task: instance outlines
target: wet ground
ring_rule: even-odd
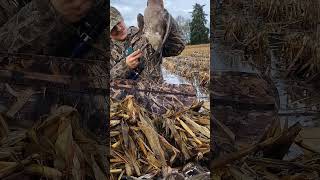
[[[303,126],[308,127],[320,127],[320,102],[319,104],[320,95],[316,88],[311,84],[307,84],[301,81],[295,80],[291,80],[284,77],[285,71],[284,65],[279,63],[280,62],[277,56],[277,52],[271,51],[271,77],[277,88],[280,100],[279,110],[278,113],[282,120],[288,120],[289,124],[293,124],[296,122],[300,122]]]
[[[205,89],[204,89],[200,86],[198,81],[196,79],[191,82],[192,81],[188,80],[187,79],[176,74],[170,72],[164,68],[162,68],[162,72],[164,79],[165,82],[169,84],[178,84],[176,85],[184,84],[193,85],[193,86],[195,89],[197,94],[197,98],[198,100],[202,100],[206,102],[209,102],[209,96]]]
[[[164,68],[162,68],[162,72],[165,82],[171,84],[187,84],[191,85],[190,84],[187,79],[184,78],[180,76],[170,72]]]
[[[269,86],[265,87],[266,94],[273,94],[275,103],[274,108],[267,108],[256,106],[248,106],[249,103],[244,100],[248,97],[238,98],[241,93],[235,92],[236,97],[231,91],[240,91],[246,88],[246,84],[238,84],[226,82],[221,84],[217,83],[212,85],[214,90],[220,88],[230,89],[230,93],[226,95],[230,99],[223,99],[230,102],[229,104],[222,103],[224,100],[216,101],[222,96],[218,95],[213,95],[214,103],[213,114],[233,130],[239,139],[249,142],[259,139],[259,129],[262,131],[269,124],[266,122],[271,122],[273,118],[279,117],[282,123],[288,121],[289,126],[299,121],[304,127],[304,131],[310,128],[316,128],[320,127],[320,94],[312,84],[307,84],[301,81],[290,79],[285,77],[286,69],[285,65],[280,63],[278,55],[277,42],[270,41],[269,44],[272,49],[268,50],[271,58],[270,74],[263,74],[249,62],[245,61],[243,52],[232,48],[232,42],[226,42],[223,38],[225,28],[221,22],[221,16],[217,15],[216,28],[214,34],[214,42],[211,54],[211,77],[223,79],[226,79],[226,76],[232,74],[234,79],[243,79],[237,82],[248,81],[248,76],[256,76],[251,80],[261,80],[261,82],[267,82]],[[260,90],[256,90],[262,87],[258,86],[250,91],[252,92],[256,91],[257,93],[253,98],[256,103],[266,98]],[[218,78],[217,74],[221,75]]]
[[[183,167],[182,171],[176,170],[176,172],[171,174],[167,179],[184,179],[191,180],[208,179],[210,178],[210,174],[209,167],[205,165],[210,164],[207,162],[205,163],[201,161],[199,162],[192,163],[188,163]],[[200,101],[204,101],[204,105],[205,109],[210,107],[209,102],[209,96],[207,92],[200,86],[197,80],[191,81],[185,78],[171,72],[167,70],[163,67],[162,72],[165,83],[177,85],[187,84],[188,85],[192,85],[196,91],[197,99]]]

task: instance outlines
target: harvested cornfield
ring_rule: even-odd
[[[267,36],[268,30],[272,29],[271,25],[260,29],[259,30],[257,22],[254,19],[246,18],[242,16],[237,16],[233,15],[229,18],[223,18],[223,22],[225,29],[224,37],[225,42],[233,44],[232,48],[238,49],[244,52],[245,56],[244,55],[244,60],[248,60],[255,64],[258,64],[263,67],[266,67],[270,58],[267,51],[268,47],[268,40]]]
[[[183,177],[186,176],[181,172],[187,161],[199,162],[208,160],[207,156],[210,150],[210,122],[208,110],[200,112],[197,111],[202,107],[202,103],[193,105],[192,107],[187,107],[183,110],[178,112],[170,111],[163,115],[159,116],[150,113],[141,106],[139,106],[133,96],[127,96],[122,102],[114,101],[111,104],[111,119],[110,124],[111,134],[111,179],[118,179],[124,176],[143,177],[150,179],[157,177],[169,178],[167,176],[179,175]],[[203,172],[202,176],[209,176],[208,170]]]
[[[191,56],[196,57],[209,58],[210,54],[210,44],[202,44],[198,45],[187,45],[185,49],[184,50],[180,55],[180,56],[185,57]]]
[[[308,30],[312,27],[317,25],[319,22],[319,12],[320,4],[318,0],[275,0],[271,1],[259,0],[254,0],[253,3],[255,11],[258,15],[262,17],[269,22],[276,23],[282,23],[285,25],[295,24],[300,28],[305,28]]]
[[[320,43],[317,37],[312,33],[293,33],[286,36],[286,42],[282,50],[282,59],[288,60],[287,65],[288,65],[287,69],[287,76],[296,76],[303,79],[310,81],[315,81],[319,78],[320,62]]]
[[[75,180],[86,179],[107,179],[107,149],[105,144],[99,145],[96,140],[92,139],[90,135],[79,126],[79,114],[73,107],[63,106],[59,108],[45,120],[43,122],[35,124],[32,129],[25,129],[9,128],[5,123],[9,120],[3,116],[0,116],[0,130],[1,134],[0,157],[0,179],[22,179],[26,178],[39,179],[45,178],[50,179],[71,179]]]
[[[193,82],[195,77],[196,78],[202,87],[208,87],[210,77],[209,73],[210,67],[210,45],[208,44],[204,44],[202,45],[190,45],[186,46],[185,50],[179,56],[175,57],[171,57],[165,58],[163,63],[163,67],[171,72],[183,77]]]
[[[248,1],[246,0],[240,1],[229,0],[224,2],[221,15],[222,23],[225,32],[224,36],[225,42],[234,43],[233,48],[244,51],[245,55],[245,59],[250,61],[261,70],[267,70],[270,65],[270,59],[269,50],[277,50],[280,60],[284,62],[288,70],[287,74],[291,77],[298,77],[304,80],[316,82],[319,77],[319,26],[320,13],[319,10],[319,1],[315,0],[300,1],[292,0],[283,0],[266,1],[260,0]]]

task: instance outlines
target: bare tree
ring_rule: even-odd
[[[189,42],[190,44],[190,24],[191,20],[179,15],[180,16],[177,16],[176,20],[180,28],[183,33],[184,38],[188,44]]]

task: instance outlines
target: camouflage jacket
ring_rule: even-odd
[[[179,55],[185,48],[185,42],[182,33],[173,17],[166,10],[167,17],[171,16],[171,22],[169,26],[169,34],[166,40],[162,49],[162,53],[155,53],[152,47],[148,42],[148,41],[136,27],[130,27],[128,30],[128,35],[125,41],[118,41],[112,40],[111,44],[111,56],[110,60],[111,70],[111,79],[130,79],[130,76],[135,72],[139,73],[139,79],[152,79],[161,81],[163,80],[161,70],[162,57],[166,57],[175,56]],[[135,70],[130,69],[126,64],[125,59],[125,52],[128,47],[133,47],[134,51],[140,48],[147,43],[147,47],[143,51],[143,55],[140,59],[140,63],[139,67]]]
[[[79,23],[74,24],[66,23],[56,10],[54,8],[49,0],[0,0],[0,52],[18,53],[44,55],[66,57],[70,57],[73,50],[76,45],[79,34]],[[65,74],[79,76],[79,74],[83,75],[102,76],[102,71],[105,76],[109,76],[108,69],[93,65],[88,68],[77,67],[72,65],[65,66],[55,64],[55,62],[48,62],[52,64],[40,64],[36,62],[26,69],[27,70],[35,72],[40,71],[55,74]],[[106,45],[105,38],[106,34],[102,33],[98,39],[93,43],[95,48],[90,49],[90,51],[81,58],[92,59],[102,59],[108,64],[104,55]],[[104,0],[98,0],[95,5],[101,4]],[[69,72],[77,72],[76,74],[72,74]],[[96,84],[99,82],[93,82]]]
[[[17,53],[37,55],[44,55],[66,57],[70,57],[73,51],[79,44],[79,37],[82,23],[67,24],[51,4],[50,0],[0,0],[0,52],[4,53]],[[94,133],[99,140],[99,144],[109,144],[107,136],[106,129],[108,126],[106,119],[109,116],[107,106],[108,95],[98,95],[94,93],[87,94],[69,93],[67,88],[56,90],[51,86],[43,87],[33,82],[23,85],[14,84],[12,83],[6,84],[0,81],[0,113],[10,117],[10,121],[7,121],[9,127],[27,128],[31,128],[35,122],[40,120],[61,105],[66,105],[73,106],[77,104],[77,109],[81,115],[80,122],[87,129]],[[90,43],[93,47],[80,58],[95,60],[102,60],[100,64],[79,64],[63,63],[55,61],[41,62],[37,61],[37,58],[33,58],[31,63],[15,61],[8,62],[0,57],[0,70],[12,70],[12,68],[35,74],[38,72],[52,75],[63,75],[70,76],[75,79],[86,78],[97,76],[92,80],[88,81],[88,84],[106,88],[109,89],[109,71],[108,67],[109,61],[106,61],[105,55],[106,41],[107,37],[105,31]],[[92,11],[94,13],[98,12],[103,16],[107,10],[104,0],[95,0]],[[108,169],[108,161],[106,157],[103,161],[104,169]],[[104,158],[110,149],[103,150],[99,151]],[[89,17],[94,16],[91,13]],[[25,179],[22,174],[22,179]]]
[[[64,57],[69,57],[75,46],[75,38],[79,38],[79,23],[67,24],[50,3],[50,0],[0,0],[0,52],[18,53],[40,55],[44,55]],[[35,59],[32,63],[22,63],[17,65],[13,63],[0,62],[0,69],[5,70],[14,68],[18,70],[35,73],[36,72],[58,75],[62,74],[70,76],[76,79],[80,76],[96,76],[94,79],[89,81],[89,85],[104,86],[104,88],[109,89],[108,76],[109,78],[109,71],[108,67],[109,61],[106,61],[105,55],[106,41],[107,38],[105,33],[101,33],[101,37],[91,44],[95,46],[81,58],[100,60],[104,61],[105,66],[99,66],[95,64],[82,66],[65,63],[59,63],[55,61],[39,62]],[[10,85],[14,90],[22,92],[26,89],[28,85],[19,86],[15,84]],[[0,97],[0,107],[5,96],[3,91],[4,83],[0,81],[0,91],[2,94]],[[97,8],[105,0],[97,0],[94,8]],[[3,103],[8,109],[11,103]],[[0,108],[1,113],[3,108]],[[106,104],[104,100],[102,103]]]
[[[49,0],[0,0],[0,51],[16,53],[40,54],[45,55],[60,56],[64,57],[69,55],[71,50],[72,50],[74,38],[78,36],[77,25],[65,23],[62,18],[54,8]],[[90,53],[92,59],[94,53]]]

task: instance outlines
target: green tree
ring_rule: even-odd
[[[203,8],[206,5],[201,5],[196,3],[193,7],[192,18],[192,20],[190,24],[191,37],[190,38],[190,44],[199,44],[208,43],[209,41],[209,29],[204,25],[207,23],[207,19],[206,18],[207,14],[205,14]]]

